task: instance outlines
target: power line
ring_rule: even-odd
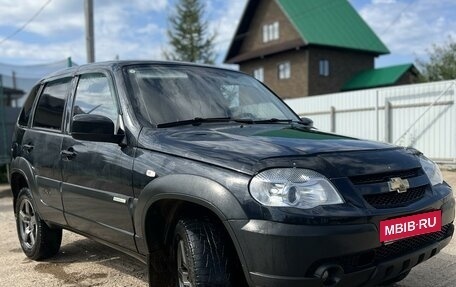
[[[416,1],[414,0],[413,0],[407,4],[398,14],[393,20],[380,34],[382,35],[386,33],[401,17],[402,15],[405,11],[407,9]]]
[[[42,5],[38,11],[27,21],[20,27],[12,33],[6,37],[1,40],[0,41],[0,45],[2,44],[16,35],[26,28],[31,22],[35,20],[35,19],[46,7],[52,0],[48,0],[47,2]]]

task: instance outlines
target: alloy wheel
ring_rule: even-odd
[[[29,199],[24,198],[21,203],[19,210],[19,222],[20,236],[23,243],[28,249],[32,249],[34,247],[37,237],[37,224],[36,215],[32,204]]]
[[[180,239],[177,245],[177,267],[178,277],[179,287],[192,287],[192,284],[189,279],[189,270],[188,266],[187,257],[185,253],[184,240]]]

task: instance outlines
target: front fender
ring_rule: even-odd
[[[137,244],[142,240],[143,244],[138,244],[138,249],[142,254],[145,250],[147,245],[144,241],[146,228],[145,224],[147,213],[150,207],[156,202],[163,199],[173,199],[185,201],[200,205],[210,210],[218,216],[220,220],[225,221],[233,219],[248,219],[240,204],[233,194],[225,187],[214,181],[204,177],[187,174],[174,174],[155,179],[146,186],[141,192],[137,201],[134,213],[134,219],[137,238]]]

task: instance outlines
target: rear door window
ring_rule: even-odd
[[[32,88],[32,89],[24,105],[18,120],[18,124],[21,126],[28,126],[29,120],[31,115],[33,104],[39,91],[41,85],[39,84]]]
[[[39,99],[35,112],[34,116],[33,127],[45,128],[48,129],[61,130],[63,114],[65,105],[65,101],[67,96],[69,87],[71,82],[71,78],[65,78],[59,80],[47,83],[44,88]]]

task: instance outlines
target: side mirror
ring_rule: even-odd
[[[301,117],[300,119],[303,124],[307,127],[309,128],[313,128],[314,127],[313,122],[314,121],[309,118],[305,117]]]
[[[112,120],[104,116],[99,115],[85,114],[77,114],[73,118],[71,129],[71,136],[76,139],[80,140],[100,142],[105,142],[120,143],[125,135],[118,135],[114,134],[115,125]]]

